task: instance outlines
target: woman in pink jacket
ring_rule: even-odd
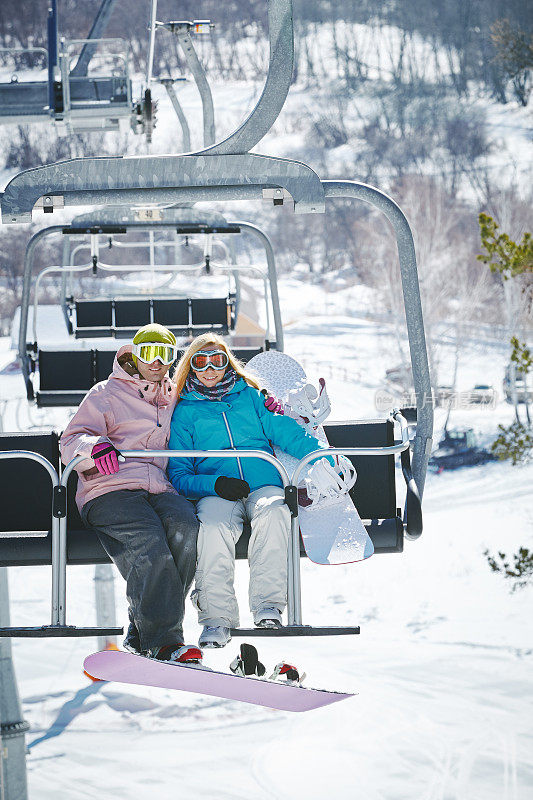
[[[110,378],[96,385],[89,391],[61,437],[61,451],[64,464],[80,454],[85,457],[77,467],[79,478],[76,500],[84,523],[95,530],[103,546],[126,581],[130,624],[124,644],[126,648],[157,659],[182,662],[201,661],[201,649],[183,644],[184,602],[195,573],[198,524],[192,503],[178,494],[166,476],[167,458],[122,458],[120,450],[165,449],[168,443],[171,417],[176,403],[176,390],[167,373],[177,354],[176,340],[173,334],[163,326],[152,324],[139,329],[131,344],[119,348]]]

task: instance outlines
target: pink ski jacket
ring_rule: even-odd
[[[79,478],[76,499],[79,510],[90,500],[112,491],[142,489],[154,494],[165,492],[177,493],[166,477],[167,458],[132,458],[119,463],[119,471],[112,475],[100,475],[90,454],[95,444],[109,440],[118,450],[165,449],[168,444],[171,416],[176,403],[176,388],[167,376],[161,383],[149,382],[141,378],[131,359],[131,344],[119,348],[109,379],[94,386],[87,394],[63,433],[60,442],[62,461],[66,464],[78,454],[86,457],[77,467]]]

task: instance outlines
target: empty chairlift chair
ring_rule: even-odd
[[[130,339],[139,327],[155,321],[167,327],[177,336],[191,336],[212,331],[226,336],[235,326],[235,299],[233,295],[221,298],[172,298],[168,297],[144,299],[70,300],[67,309],[70,331],[78,339],[101,337],[112,337],[120,339]]]
[[[78,300],[70,303],[68,316],[71,331],[77,339],[115,336],[119,339],[131,339],[139,327],[154,321],[164,325],[179,337],[191,336],[210,331],[226,336],[234,325],[234,306],[232,297],[192,299],[182,298],[169,298],[138,300]],[[95,349],[85,350],[65,350],[35,349],[31,345],[28,350],[32,365],[32,372],[38,376],[38,389],[28,388],[29,399],[35,399],[39,407],[78,405],[88,390],[97,383],[107,379],[112,370],[115,351]],[[246,362],[262,348],[242,348],[237,354]]]

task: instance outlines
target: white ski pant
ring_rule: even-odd
[[[266,486],[251,492],[245,500],[231,501],[208,495],[197,502],[197,514],[200,524],[197,547],[197,558],[196,585],[191,598],[199,613],[199,622],[205,625],[239,627],[239,611],[234,589],[235,546],[242,533],[244,521],[250,521],[251,533],[248,548],[248,555],[250,571],[249,594],[250,609],[254,615],[266,608],[275,607],[282,613],[287,603],[287,555],[290,526],[290,512],[284,501],[284,493],[280,487]]]

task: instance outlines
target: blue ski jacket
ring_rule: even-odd
[[[182,393],[181,399],[173,412],[168,449],[258,449],[273,454],[272,443],[299,459],[311,452],[327,446],[307,433],[294,419],[269,412],[264,406],[264,396],[240,377],[229,393],[221,400],[210,400],[196,392]],[[167,469],[169,479],[180,494],[190,498],[198,498],[216,494],[214,487],[218,477],[225,476],[247,480],[251,491],[267,485],[282,485],[278,471],[265,460],[250,458],[170,458]]]

